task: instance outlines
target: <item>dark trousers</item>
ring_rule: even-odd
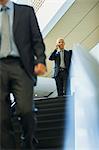
[[[58,95],[59,96],[67,95],[66,94],[67,83],[68,75],[68,71],[67,73],[66,69],[62,69],[64,70],[59,70],[59,71],[56,77],[55,78],[56,84]]]
[[[19,142],[16,143],[16,136],[13,131],[13,127],[11,122],[11,118],[10,109],[8,101],[9,93],[12,92],[15,98],[16,102],[16,115],[21,116],[21,123],[24,135],[24,150],[34,150],[33,144],[32,143],[34,132],[34,116],[32,111],[33,107],[33,81],[29,77],[25,71],[19,59],[20,58],[9,58],[11,59],[5,58],[7,59],[1,59],[0,62],[0,149],[3,150],[16,150],[14,149],[20,150],[21,148],[21,146],[17,144],[21,143]]]

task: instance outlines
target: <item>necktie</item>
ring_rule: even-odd
[[[2,17],[1,32],[1,40],[0,53],[0,57],[4,57],[8,56],[11,50],[10,43],[10,32],[9,17],[7,11],[8,8],[5,6],[3,6],[1,10],[2,12]]]
[[[60,55],[61,60],[60,67],[65,68],[64,57],[64,51],[62,51],[61,50]]]

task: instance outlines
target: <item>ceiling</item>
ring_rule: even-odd
[[[53,28],[47,35],[44,39],[46,47],[47,63],[47,68],[48,70],[45,76],[46,76],[50,77],[52,74],[53,63],[52,62],[48,60],[48,58],[52,51],[54,50],[56,41],[57,38],[62,37],[65,39],[65,48],[68,49],[72,49],[74,43],[80,43],[84,46],[89,50],[96,45],[99,41],[99,0],[76,0],[72,6],[70,8],[64,15],[57,23]]]

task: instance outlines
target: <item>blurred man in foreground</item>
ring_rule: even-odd
[[[28,6],[20,5],[14,3],[9,0],[0,0],[0,149],[2,150],[6,149],[10,150],[21,149],[21,146],[16,144],[15,139],[16,138],[12,131],[13,131],[11,121],[9,107],[7,99],[8,99],[9,93],[11,93],[12,92],[15,98],[16,102],[16,115],[20,115],[21,119],[21,123],[24,135],[24,149],[33,150],[35,149],[33,144],[34,124],[34,115],[32,111],[33,107],[34,107],[33,94],[33,83],[34,85],[33,76],[33,72],[37,75],[42,75],[46,72],[46,68],[45,59],[46,59],[45,52],[45,48],[42,37],[33,8]],[[34,58],[36,58],[36,63],[34,63]]]

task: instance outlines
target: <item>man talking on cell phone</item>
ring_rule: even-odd
[[[55,62],[54,78],[55,78],[57,88],[58,96],[61,96],[66,95],[67,82],[68,78],[70,64],[71,58],[71,50],[69,51],[65,50],[64,45],[65,47],[65,42],[63,38],[58,38],[60,39],[57,39],[56,43],[56,47],[55,49],[50,56],[49,59],[50,60]]]

